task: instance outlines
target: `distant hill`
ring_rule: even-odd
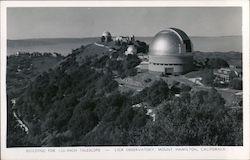
[[[99,39],[94,37],[92,38],[61,38],[35,39],[31,39],[11,40],[7,40],[7,51],[8,55],[14,54],[18,51],[35,52],[35,51],[40,52],[57,52],[63,54],[61,55],[66,55],[70,53],[71,53],[72,49],[75,49],[81,46],[82,45],[84,45],[96,42]]]
[[[99,38],[97,37],[92,37],[90,38],[60,38],[38,39],[34,39],[12,40],[8,40],[7,43],[7,51],[8,55],[14,54],[18,51],[23,51],[32,52],[36,51],[41,52],[57,52],[63,54],[61,55],[66,55],[70,53],[71,53],[72,49],[78,48],[79,46],[88,44],[93,43],[99,40]],[[223,37],[191,37],[192,43],[193,41],[193,46],[195,51],[210,52],[227,52],[231,51],[240,52],[242,51],[242,37],[240,36],[225,36]],[[151,42],[152,38],[153,37],[136,37],[137,40],[143,41],[149,44]]]
[[[36,46],[43,45],[53,45],[61,43],[80,43],[78,42],[85,43],[89,43],[94,42],[99,38],[92,37],[94,38],[50,38],[32,39],[28,39],[12,40],[8,40],[7,43],[8,47],[12,47],[27,46],[38,45]]]

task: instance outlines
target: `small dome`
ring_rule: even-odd
[[[136,53],[137,51],[136,47],[134,45],[130,45],[127,49],[127,52],[132,52]]]
[[[106,37],[111,36],[111,33],[107,31],[106,31],[104,32],[103,32],[102,36]]]
[[[135,46],[134,45],[130,45],[127,49],[127,51],[125,51],[125,55],[132,54],[136,54],[137,52],[137,50]]]
[[[182,31],[178,29],[174,28],[169,28],[171,29],[164,30],[156,34],[151,43],[149,49],[150,50],[149,54],[152,55],[160,55],[177,54],[181,52],[183,53],[183,48],[185,48],[185,53],[187,50],[187,52],[191,51],[191,42],[188,36]]]

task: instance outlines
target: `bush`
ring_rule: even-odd
[[[147,83],[148,83],[152,81],[152,79],[150,78],[148,78],[143,81]]]
[[[209,68],[216,69],[222,68],[227,67],[225,68],[229,67],[228,63],[224,59],[218,58],[212,58],[214,59],[209,59],[208,64]]]
[[[168,84],[164,81],[163,80],[159,80],[154,82],[151,87],[148,87],[144,89],[139,93],[135,99],[140,99],[141,101],[145,101],[147,102],[154,107],[162,102],[163,100],[168,99],[172,96],[169,87],[168,89]]]
[[[207,74],[203,74],[202,77],[202,83],[209,86],[213,86],[215,77],[213,73],[213,70],[209,69],[210,70],[206,70],[206,72],[203,72]]]
[[[242,86],[243,88],[242,84],[243,86],[242,81],[243,80],[235,78],[229,82],[230,89],[231,88],[239,90],[242,90]]]
[[[181,91],[184,92],[188,92],[193,88],[187,85],[183,84],[181,86]]]

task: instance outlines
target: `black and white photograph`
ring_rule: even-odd
[[[100,147],[131,146],[137,147],[158,146],[236,146],[243,147],[243,108],[249,106],[243,106],[245,91],[249,89],[244,87],[243,58],[243,11],[241,6],[208,6],[196,7],[190,6],[128,7],[124,6],[116,7],[39,7],[6,7],[6,82],[0,82],[6,84],[6,139],[1,140],[6,142],[6,148],[55,147]]]

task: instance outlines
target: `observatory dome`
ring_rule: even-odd
[[[180,53],[191,52],[192,49],[191,42],[188,36],[182,31],[178,29],[174,28],[170,28],[166,30],[164,30],[156,34],[152,41],[150,45],[149,52],[152,55],[159,55],[176,54]]]
[[[102,34],[101,39],[102,42],[106,41],[104,42],[108,42],[112,41],[112,37],[110,32],[106,31],[105,30]]]
[[[161,31],[155,35],[149,47],[149,70],[152,71],[167,74],[182,74],[191,71],[192,69],[193,56],[191,52],[192,52],[192,45],[191,41],[187,35],[186,33],[179,29],[175,28],[170,28],[165,30]]]
[[[106,37],[111,36],[111,33],[107,31],[104,31],[102,35],[102,36]]]

